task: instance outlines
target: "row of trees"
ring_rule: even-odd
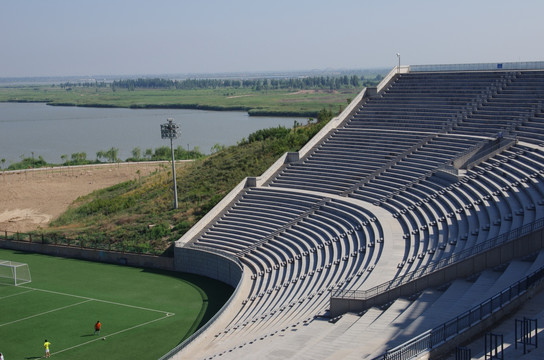
[[[137,147],[132,150],[132,157],[127,159],[126,161],[148,161],[167,160],[171,160],[171,151],[170,147],[166,146],[162,146],[154,149],[148,148],[142,151],[140,147]],[[191,150],[186,150],[181,146],[177,146],[174,150],[174,157],[176,160],[197,159],[205,156],[200,150],[198,146],[196,146]]]
[[[92,82],[89,81],[85,82],[68,82],[62,83],[58,85],[60,88],[68,90],[72,88],[73,87],[85,87],[96,88],[94,87],[100,88],[104,88],[109,86],[109,84],[103,81],[97,82],[99,81],[94,81]],[[54,83],[52,86],[55,87]]]
[[[118,154],[119,149],[114,147],[113,147],[108,150],[101,150],[96,153],[96,159],[95,161],[87,159],[87,152],[80,152],[72,153],[70,157],[66,154],[61,155],[62,165],[66,166],[75,165],[82,165],[95,163],[106,162],[111,162],[111,163],[119,161]]]
[[[63,166],[81,165],[92,164],[97,164],[107,162],[111,163],[123,161],[118,157],[119,149],[114,146],[107,150],[101,150],[96,153],[96,160],[87,159],[87,152],[77,152],[70,155],[64,154],[60,156]],[[138,146],[132,150],[132,156],[126,159],[127,162],[168,160],[171,160],[171,151],[169,146],[163,146],[153,149],[149,148],[143,151]],[[21,161],[13,163],[7,166],[7,170],[15,170],[44,167],[49,166],[54,166],[58,164],[47,163],[42,156],[34,157],[26,157],[22,154]],[[174,151],[175,160],[197,159],[205,156],[197,146],[190,150],[185,150],[182,146],[178,146]],[[212,153],[221,150],[224,146],[217,144],[211,149]],[[1,169],[5,170],[6,158],[1,158],[0,163]]]
[[[199,89],[222,88],[246,88],[253,89],[258,91],[272,89],[323,89],[334,90],[351,87],[371,86],[376,84],[383,78],[380,74],[371,79],[366,79],[362,76],[352,75],[346,75],[337,77],[325,76],[313,76],[293,78],[273,79],[268,78],[254,79],[197,79],[171,80],[158,78],[146,79],[145,78],[135,79],[117,80],[112,83],[112,88],[122,88],[130,90],[141,89]]]

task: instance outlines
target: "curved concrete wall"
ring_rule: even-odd
[[[230,285],[236,289],[242,277],[243,271],[243,266],[236,258],[212,252],[205,251],[197,249],[181,247],[176,247],[174,251],[174,269],[177,271],[191,273],[201,275],[221,281]]]

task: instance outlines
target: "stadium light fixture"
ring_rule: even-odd
[[[180,134],[179,130],[180,126],[174,123],[172,118],[167,118],[168,123],[161,124],[161,139],[170,139],[171,148],[172,168],[173,181],[174,203],[174,209],[178,209],[178,205],[177,186],[176,181],[175,162],[173,144],[173,139],[178,138]]]
[[[400,57],[400,53],[396,53],[397,59],[398,57],[398,62],[397,73],[400,73],[400,60],[401,62]]]

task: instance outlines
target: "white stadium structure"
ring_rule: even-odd
[[[233,285],[236,291],[217,315],[194,335],[162,358],[167,359],[318,359],[505,358],[542,359],[544,354],[537,344],[538,320],[544,318],[543,298],[540,291],[544,269],[544,115],[544,62],[403,66],[394,68],[377,88],[365,88],[339,116],[335,118],[299,152],[285,154],[263,176],[245,179],[175,245],[175,269],[205,275]]]

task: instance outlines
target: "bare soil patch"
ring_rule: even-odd
[[[336,90],[300,90],[298,91],[289,93],[286,95],[293,95],[308,94],[323,93],[336,94],[339,92]]]
[[[245,97],[247,97],[256,96],[252,94],[246,94],[244,95],[237,95],[225,97],[228,99],[231,99]]]
[[[106,165],[96,165],[72,167],[64,167],[8,172],[0,173],[0,231],[19,232],[26,232],[45,227],[54,219],[64,212],[72,202],[79,197],[100,189],[150,174],[156,170],[168,168],[168,163],[126,163]]]

